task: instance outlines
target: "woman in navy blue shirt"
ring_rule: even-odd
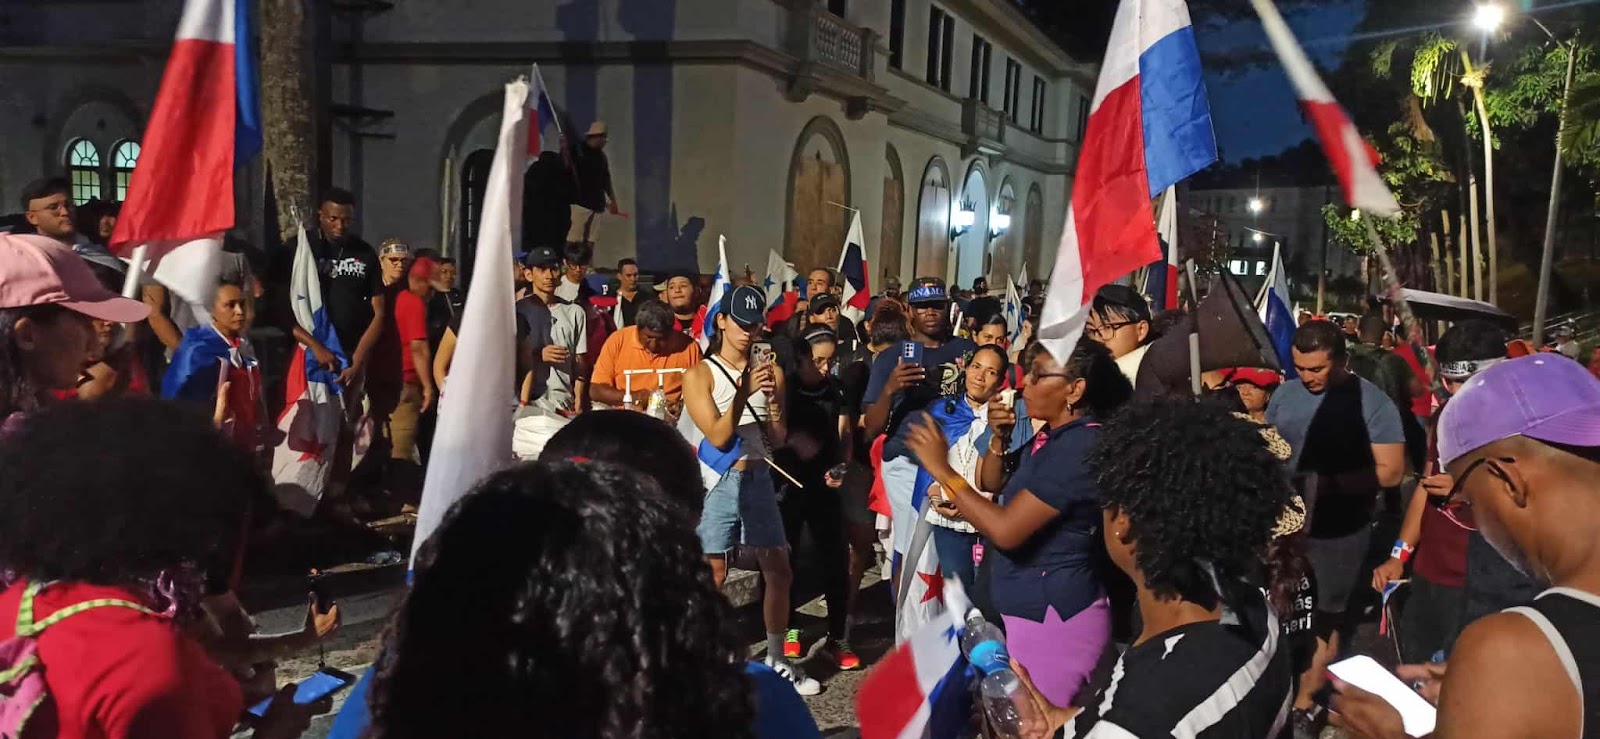
[[[979,478],[985,489],[1003,491],[996,501],[987,500],[951,468],[946,442],[937,426],[924,419],[908,435],[908,445],[945,492],[935,507],[946,515],[959,514],[989,543],[991,600],[1002,617],[1013,656],[1028,668],[1038,689],[1053,703],[1066,706],[1087,680],[1110,636],[1110,611],[1096,568],[1102,547],[1099,530],[1101,519],[1099,495],[1085,460],[1098,435],[1100,422],[1130,397],[1132,389],[1103,345],[1082,339],[1064,363],[1040,349],[1032,359],[1023,392],[1028,416],[1047,424],[1031,444],[1008,461],[1003,445],[991,443],[979,464]],[[998,431],[1012,428],[1018,420],[1010,409],[990,405],[989,424]]]

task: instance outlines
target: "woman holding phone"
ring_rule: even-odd
[[[984,487],[978,477],[978,461],[992,441],[1009,451],[1021,449],[1031,438],[1031,427],[1025,424],[1012,424],[1009,435],[996,438],[996,431],[989,422],[991,408],[1010,408],[1015,414],[1026,415],[1026,403],[1015,397],[1017,392],[1001,390],[1009,365],[1005,350],[997,344],[986,344],[977,349],[966,367],[963,392],[930,406],[928,413],[940,426],[950,444],[949,457],[952,467],[981,496],[992,500],[994,494]],[[975,563],[982,558],[977,530],[958,513],[950,515],[930,505],[925,518],[933,524],[932,539],[945,573],[956,575],[969,593],[974,593]],[[943,496],[931,487],[928,494],[936,500]]]
[[[782,404],[786,391],[784,373],[773,360],[769,343],[756,344],[765,326],[765,296],[753,286],[740,286],[725,294],[716,317],[716,330],[710,342],[709,357],[686,372],[684,382],[685,420],[680,420],[680,429],[697,442],[703,468],[709,468],[718,476],[710,481],[697,532],[719,589],[727,577],[728,554],[738,546],[753,551],[766,582],[762,606],[768,645],[768,665],[792,682],[802,695],[816,695],[821,686],[784,658],[783,649],[789,618],[792,577],[786,536],[769,465],[771,452],[786,441]]]
[[[943,498],[937,501],[940,513],[959,515],[984,537],[992,605],[1002,616],[1013,655],[1033,673],[1035,684],[1052,703],[1065,706],[1086,682],[1110,636],[1111,611],[1097,570],[1102,549],[1099,532],[1101,516],[1098,487],[1085,461],[1100,433],[1100,422],[1128,399],[1132,389],[1104,347],[1085,338],[1063,362],[1046,351],[1036,352],[1023,392],[1028,416],[1045,421],[1046,428],[1032,445],[1012,454],[1004,443],[1019,422],[1016,411],[990,404],[988,422],[995,430],[977,467],[979,487],[971,484],[953,467],[949,443],[940,427],[927,417],[915,424],[908,437],[908,446],[941,487]],[[978,489],[1002,491],[993,502],[979,493]]]

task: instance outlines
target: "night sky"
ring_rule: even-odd
[[[1208,70],[1206,79],[1217,140],[1222,159],[1227,162],[1274,154],[1310,136],[1313,131],[1301,121],[1294,92],[1282,70],[1276,67],[1230,72]],[[1353,29],[1361,22],[1364,13],[1362,0],[1332,0],[1318,7],[1287,15],[1287,21],[1325,77],[1340,63]],[[1267,42],[1259,22],[1252,17],[1217,29],[1197,28],[1197,41],[1203,53],[1219,53],[1237,49],[1265,49]]]

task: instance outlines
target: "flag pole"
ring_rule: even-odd
[[[1199,302],[1195,263],[1192,258],[1184,263],[1189,285],[1190,303],[1190,320],[1191,328],[1188,338],[1188,346],[1191,390],[1194,396],[1198,398],[1202,396],[1203,385],[1201,379],[1201,365],[1199,348],[1198,317],[1198,306]]]
[[[1403,294],[1398,275],[1388,254],[1388,247],[1380,236],[1371,217],[1363,217],[1363,221],[1375,246],[1375,251],[1380,263],[1380,271],[1386,292],[1400,317],[1407,341],[1411,346],[1413,354],[1428,377],[1430,389],[1441,402],[1449,397],[1421,338],[1422,330]]]
[[[140,289],[141,277],[148,263],[148,245],[142,244],[136,247],[129,261],[128,269],[123,288],[123,297],[137,300],[140,296]]]

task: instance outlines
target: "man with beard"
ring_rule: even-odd
[[[1551,586],[1530,603],[1478,619],[1463,631],[1447,664],[1407,665],[1396,671],[1439,707],[1434,737],[1588,736],[1600,716],[1600,550],[1595,547],[1594,531],[1600,527],[1600,498],[1593,483],[1600,474],[1600,383],[1580,365],[1563,359],[1537,355],[1502,361],[1474,375],[1444,408],[1439,425],[1439,457],[1455,482],[1438,507],[1459,524],[1479,529],[1492,546],[1523,572]],[[1382,699],[1348,685],[1336,684],[1341,694],[1334,700],[1334,720],[1353,737],[1406,737],[1399,713]]]
[[[919,513],[913,507],[913,490],[919,467],[906,446],[907,419],[923,410],[944,395],[955,392],[963,367],[977,346],[970,340],[953,336],[950,320],[950,297],[944,280],[936,277],[918,277],[909,292],[911,337],[905,344],[879,354],[874,360],[863,402],[870,402],[865,414],[864,427],[868,439],[885,434],[882,455],[882,478],[893,514],[894,551],[906,552]]]

